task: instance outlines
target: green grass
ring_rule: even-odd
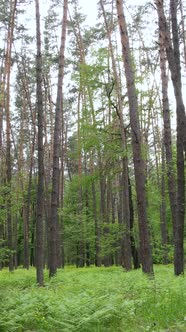
[[[26,271],[21,268],[10,274],[7,270],[0,271],[0,332],[4,332],[15,331],[20,332],[24,331],[53,332],[71,332],[75,331],[84,332],[115,332],[119,331],[124,332],[164,331],[171,332],[186,331],[186,281],[183,276],[177,277],[173,277],[173,270],[172,266],[155,266],[155,280],[151,280],[144,276],[141,271],[123,272],[121,268],[117,267],[107,268],[91,268],[77,269],[73,267],[69,267],[64,270],[59,271],[56,277],[49,281],[46,273],[46,283],[44,288],[38,288],[35,283],[35,270]]]

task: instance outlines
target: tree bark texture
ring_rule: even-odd
[[[121,142],[123,151],[125,155],[122,160],[122,186],[123,200],[122,204],[123,212],[123,221],[124,229],[122,243],[123,251],[122,255],[123,259],[123,266],[126,270],[130,270],[132,268],[131,261],[131,250],[130,227],[130,213],[129,202],[128,179],[128,168],[127,147],[125,133],[123,114],[123,105],[121,95],[121,85],[119,77],[117,71],[116,63],[114,55],[111,37],[111,31],[108,24],[104,7],[103,1],[100,0],[100,3],[104,19],[109,45],[109,49],[112,63],[113,75],[114,75],[115,87],[117,98],[117,106],[115,106],[119,122],[121,134]],[[112,96],[108,96],[109,99]]]
[[[40,20],[39,0],[35,0],[36,12],[36,35],[37,45],[36,68],[36,76],[37,84],[36,88],[37,106],[38,131],[38,177],[37,198],[37,202],[36,225],[36,274],[37,282],[39,286],[43,286],[44,282],[43,265],[44,247],[44,236],[43,232],[44,228],[43,223],[44,198],[44,158],[43,135],[43,105],[42,82],[42,64],[41,43]]]
[[[116,0],[117,11],[118,17],[118,22],[120,30],[121,41],[122,47],[122,53],[125,71],[129,104],[129,108],[130,120],[132,135],[132,140],[133,156],[135,176],[137,199],[138,217],[139,227],[140,249],[142,265],[142,271],[148,274],[153,274],[153,266],[148,223],[147,214],[146,189],[145,190],[146,178],[146,171],[143,153],[142,148],[143,148],[138,115],[138,106],[136,93],[135,86],[135,81],[133,69],[132,59],[130,51],[129,41],[127,29],[123,8],[122,0]]]
[[[10,251],[9,268],[10,271],[13,271],[14,267],[13,258],[13,231],[12,227],[11,204],[11,184],[12,176],[11,153],[11,133],[10,110],[10,84],[11,64],[11,60],[13,40],[14,29],[16,12],[17,0],[12,1],[10,3],[10,22],[8,28],[7,45],[6,49],[5,68],[6,95],[5,102],[6,124],[6,183],[8,188],[7,209],[7,231],[8,247]]]
[[[174,172],[172,152],[172,146],[171,127],[170,112],[168,94],[168,77],[166,67],[166,53],[164,43],[162,38],[162,34],[160,32],[159,37],[159,42],[160,64],[161,73],[162,93],[162,101],[163,113],[164,135],[164,140],[166,158],[167,170],[169,197],[171,210],[173,230],[173,237],[175,237],[175,226],[177,217],[176,214],[176,181]]]
[[[177,203],[176,219],[175,228],[175,232],[174,245],[175,249],[174,256],[174,265],[175,275],[178,275],[184,272],[184,250],[183,246],[184,234],[185,198],[185,185],[184,162],[184,153],[186,153],[186,120],[185,109],[183,101],[182,92],[181,70],[180,57],[179,40],[178,29],[177,14],[178,0],[170,0],[171,25],[172,27],[172,41],[166,17],[164,11],[163,0],[156,0],[155,2],[157,9],[159,21],[159,32],[161,35],[164,42],[167,57],[173,85],[176,103],[177,127]]]
[[[58,259],[57,261],[58,254],[58,250],[57,246],[58,240],[57,241],[58,236],[57,232],[58,228],[58,218],[59,196],[59,185],[60,181],[59,168],[60,146],[60,141],[62,126],[62,121],[63,99],[63,89],[64,69],[65,61],[64,56],[65,50],[66,36],[67,18],[68,0],[64,0],[63,7],[62,31],[61,36],[61,42],[59,54],[59,66],[58,77],[57,96],[55,114],[54,140],[53,153],[53,165],[52,184],[51,207],[51,214],[49,226],[49,276],[51,277],[55,275],[57,271]]]

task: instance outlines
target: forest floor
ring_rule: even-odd
[[[35,282],[35,270],[31,268],[28,272],[23,269],[18,269],[14,272],[10,273],[6,270],[0,271],[0,332],[27,332],[31,331],[44,332],[71,332],[75,331],[84,332],[129,332],[160,331],[175,332],[186,331],[186,278],[182,276],[174,278],[172,266],[155,266],[155,279],[150,279],[143,275],[141,270],[129,272],[124,272],[120,267],[102,268],[97,268],[93,267],[81,269],[77,269],[74,267],[68,267],[59,271],[56,277],[49,281],[46,272],[45,281],[45,287],[38,288]]]

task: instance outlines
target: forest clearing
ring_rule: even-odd
[[[186,331],[186,281],[183,276],[177,277],[173,276],[173,266],[155,266],[156,279],[150,279],[139,270],[136,271],[126,272],[120,267],[98,268],[94,267],[84,268],[67,267],[63,270],[59,270],[57,276],[49,280],[45,271],[46,282],[44,287],[38,288],[35,282],[35,271],[33,268],[29,271],[19,269],[11,273],[4,270],[0,275],[0,305],[1,309],[0,322],[0,332],[27,332],[31,331],[44,332],[71,332],[75,331],[84,332],[143,332],[147,331],[182,332]]]

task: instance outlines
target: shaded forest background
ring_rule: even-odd
[[[122,265],[125,270],[142,267],[143,272],[153,274],[153,263],[164,264],[173,263],[176,276],[184,272],[185,175],[186,121],[181,82],[185,80],[186,60],[185,17],[184,1],[165,1],[159,0],[139,6],[129,6],[131,2],[99,0],[97,6],[97,19],[92,27],[86,25],[85,18],[77,1],[51,1],[46,16],[40,12],[39,1],[35,0],[35,19],[26,22],[28,1],[11,0],[0,3],[0,32],[2,40],[0,46],[0,230],[0,269],[8,265],[11,272],[21,264],[28,270],[30,265],[37,267],[37,283],[43,284],[43,267],[48,266],[50,276],[56,275],[57,268],[72,264],[81,267],[93,265],[100,266]],[[30,24],[35,27],[29,29]]]

